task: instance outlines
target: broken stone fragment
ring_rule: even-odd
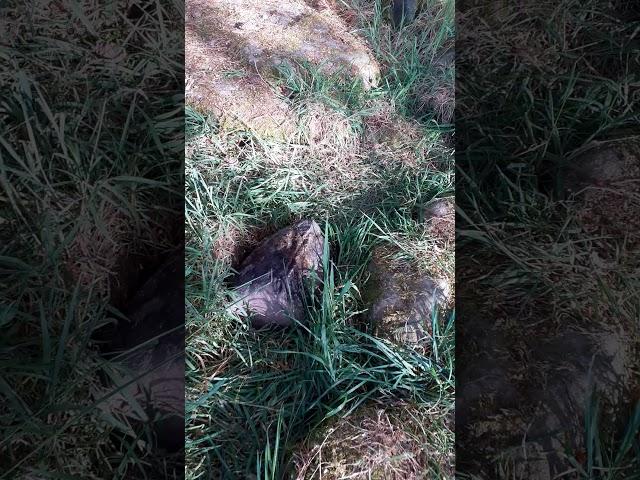
[[[236,287],[234,303],[228,309],[230,313],[250,317],[253,327],[258,328],[270,325],[287,326],[291,325],[296,321],[303,321],[305,314],[307,288],[304,284],[319,284],[323,277],[323,257],[324,239],[321,229],[314,220],[304,220],[294,225],[281,229],[261,243],[242,263],[234,283]]]
[[[369,266],[370,277],[366,287],[365,296],[369,305],[369,321],[376,335],[398,344],[415,348],[426,349],[431,339],[431,323],[434,310],[445,303],[448,297],[447,288],[444,282],[437,281],[409,266],[393,259],[389,251],[384,248],[376,248]]]

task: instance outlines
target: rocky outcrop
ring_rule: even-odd
[[[241,316],[250,318],[253,326],[259,328],[272,325],[289,326],[298,321],[303,321],[305,316],[308,287],[314,284],[318,286],[323,277],[323,257],[324,239],[321,229],[314,220],[303,220],[294,225],[280,230],[261,243],[242,263],[237,276],[234,281],[236,287],[234,303],[229,307],[229,312]]]

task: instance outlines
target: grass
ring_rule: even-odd
[[[183,121],[179,99],[174,96],[181,90],[179,58],[182,32],[172,19],[183,16],[179,5],[167,3],[144,12],[136,2],[128,4],[139,12],[132,16],[122,2],[112,12],[92,2],[62,2],[50,5],[16,2],[2,5],[3,17],[11,19],[5,26],[0,54],[2,99],[0,103],[0,201],[1,339],[0,478],[157,478],[157,471],[166,470],[168,479],[177,474],[171,460],[159,458],[140,443],[146,438],[141,426],[127,427],[126,420],[102,407],[114,392],[104,384],[99,372],[116,368],[115,362],[104,362],[93,333],[114,321],[113,296],[124,289],[113,280],[123,258],[139,252],[163,252],[173,244],[164,218],[181,210]]]
[[[573,457],[571,461],[581,479],[600,478],[610,480],[625,478],[630,479],[639,478],[640,457],[638,450],[637,434],[640,429],[640,404],[636,405],[629,417],[621,436],[614,435],[608,438],[602,438],[611,434],[607,428],[603,428],[601,416],[601,406],[596,396],[593,397],[585,416],[585,432],[586,458],[583,462]]]
[[[363,293],[368,275],[365,269],[376,245],[391,245],[400,259],[415,264],[420,270],[453,280],[453,251],[439,239],[428,235],[419,213],[434,198],[451,195],[453,186],[452,148],[445,137],[452,128],[439,120],[435,110],[420,111],[419,84],[433,78],[434,69],[431,60],[438,48],[431,36],[406,29],[404,37],[391,32],[381,5],[344,4],[340,14],[357,19],[357,29],[370,43],[384,67],[382,85],[366,92],[360,85],[320,74],[311,64],[282,70],[272,81],[297,113],[298,136],[287,144],[261,137],[250,131],[222,129],[212,115],[187,107],[186,208],[187,342],[187,478],[315,478],[301,469],[316,461],[304,456],[327,423],[347,421],[377,403],[392,417],[405,406],[417,418],[429,418],[432,423],[422,432],[418,421],[406,422],[405,437],[413,439],[419,475],[452,478],[452,432],[449,420],[453,403],[453,316],[443,312],[430,319],[440,329],[427,356],[375,336],[365,326]],[[291,330],[256,332],[224,310],[230,296],[229,277],[249,250],[269,234],[301,218],[314,218],[325,232],[324,280],[321,298],[309,305],[305,320]],[[432,27],[426,12],[417,21]],[[438,438],[436,452],[430,451],[432,438]],[[430,6],[440,12],[437,2]]]
[[[457,242],[460,285],[474,285],[473,296],[484,316],[504,323],[508,342],[517,345],[524,336],[543,340],[572,325],[596,333],[614,324],[625,331],[634,352],[637,347],[638,309],[634,270],[638,266],[637,233],[628,229],[628,236],[616,230],[613,212],[603,214],[613,220],[610,226],[586,221],[581,199],[564,195],[567,170],[587,147],[595,145],[629,145],[638,139],[638,45],[632,34],[639,24],[628,20],[629,2],[562,2],[526,2],[526,12],[506,5],[490,11],[481,6],[466,8],[459,27],[457,130],[458,136],[456,164],[460,181],[456,199],[460,211]],[[460,437],[459,468],[470,473],[479,473],[488,452]],[[620,461],[602,457],[602,463],[579,478],[608,478]],[[622,463],[637,465],[637,450],[626,449]],[[507,353],[514,367],[523,360],[515,350]],[[544,373],[526,365],[528,381]],[[637,195],[632,193],[624,199],[637,208]],[[486,477],[495,478],[494,466],[487,466]],[[460,327],[476,319],[465,318],[459,323]],[[616,444],[615,435],[605,442]],[[496,446],[497,453],[508,445]]]

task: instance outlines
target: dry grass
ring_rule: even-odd
[[[295,459],[298,480],[332,479],[354,479],[417,480],[427,478],[450,478],[453,472],[453,455],[442,455],[442,449],[434,444],[441,440],[428,433],[429,425],[447,420],[447,416],[437,409],[425,410],[410,404],[398,404],[393,406],[373,405],[365,407],[346,418],[331,422],[314,433],[305,447],[295,454]],[[422,422],[420,429],[418,422]]]
[[[99,213],[100,217],[95,223],[88,223],[80,226],[79,230],[66,251],[66,267],[74,282],[78,282],[84,288],[92,287],[101,296],[108,297],[110,281],[115,272],[118,260],[131,242],[132,233],[128,217],[112,207],[106,207]]]
[[[355,165],[349,165],[349,160],[361,154],[360,138],[353,125],[353,120],[343,113],[332,109],[327,106],[317,102],[311,102],[301,107],[302,113],[299,123],[303,133],[305,142],[309,147],[309,152],[312,157],[322,158],[321,166],[339,175],[344,174],[349,174],[346,169],[353,169]]]
[[[451,124],[454,118],[455,102],[455,92],[451,87],[451,86],[440,85],[435,86],[430,92],[428,86],[425,86],[425,92],[419,97],[420,104],[419,108],[425,111],[434,111],[437,119],[442,123],[447,124]]]

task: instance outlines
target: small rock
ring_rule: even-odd
[[[566,174],[565,181],[565,187],[570,191],[575,193],[589,186],[603,186],[609,182],[615,181],[624,178],[625,174],[625,162],[621,152],[614,148],[594,148],[580,155],[574,159]]]
[[[304,220],[294,225],[280,230],[260,244],[242,263],[235,281],[237,299],[229,308],[230,313],[249,316],[255,329],[270,325],[288,326],[293,324],[295,320],[302,321],[305,313],[305,281],[321,281],[323,277],[322,261],[324,244],[324,237],[318,224],[312,220]]]
[[[454,64],[455,60],[455,48],[450,47],[435,60],[435,65],[441,68],[445,69]]]
[[[428,236],[442,244],[446,244],[453,245],[455,241],[455,211],[454,200],[451,198],[440,198],[431,202],[423,208],[420,214],[420,219],[424,224],[425,231]]]
[[[452,199],[448,198],[438,198],[423,207],[422,214],[423,221],[429,221],[433,219],[453,217],[455,213],[455,207]]]
[[[377,335],[399,344],[416,348],[425,348],[430,339],[431,323],[434,308],[445,303],[448,295],[447,288],[443,282],[438,282],[408,266],[393,260],[388,249],[379,248],[374,251],[369,268],[371,276],[366,288],[365,296],[369,304],[369,320]]]
[[[573,158],[570,170],[566,172],[563,185],[565,196],[573,197],[578,221],[587,234],[606,236],[613,238],[625,239],[626,248],[635,249],[640,243],[638,232],[640,227],[640,218],[637,214],[639,206],[640,190],[640,142],[630,142],[592,149]],[[604,246],[599,252],[603,258],[610,258],[610,247]]]
[[[107,42],[100,42],[95,46],[95,51],[99,56],[115,63],[119,63],[126,59],[127,55],[125,50],[120,46],[116,44]]]
[[[404,24],[406,25],[413,21],[416,14],[417,6],[416,0],[393,0],[393,8],[392,17],[394,26],[397,28]]]

